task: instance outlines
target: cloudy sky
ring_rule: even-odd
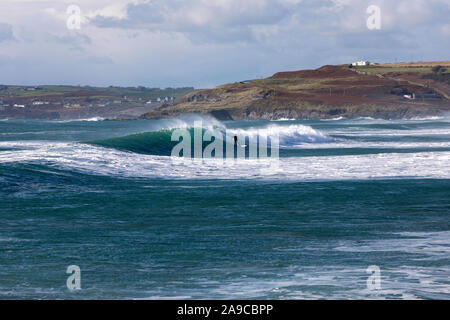
[[[382,62],[433,60],[450,60],[450,0],[69,0],[0,0],[0,84],[41,84],[108,85],[161,87],[190,86],[204,88],[234,81],[266,77],[278,71],[314,68],[327,64],[341,64],[363,59]],[[381,29],[370,30],[366,24],[370,15],[366,11],[371,4],[381,8]],[[67,10],[71,4],[80,7],[80,29],[73,29],[77,21]]]

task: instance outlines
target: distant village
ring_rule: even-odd
[[[151,99],[145,99],[141,97],[131,97],[125,96],[118,98],[113,97],[109,98],[103,97],[99,98],[93,97],[94,98],[79,96],[81,97],[54,96],[47,96],[46,99],[40,99],[35,97],[29,98],[26,96],[22,96],[6,95],[5,100],[0,100],[0,110],[4,110],[9,107],[16,108],[23,108],[45,106],[51,105],[58,106],[62,106],[66,108],[101,107],[105,107],[109,105],[132,104],[160,105],[165,103],[170,104],[175,101],[175,96],[164,96]],[[24,87],[22,91],[30,92],[42,90],[40,87]]]
[[[162,105],[170,105],[175,103],[176,98],[194,90],[194,88],[169,88],[163,89],[155,88],[133,87],[126,88],[118,87],[99,88],[75,86],[12,86],[0,85],[0,118],[38,117],[55,119],[67,117],[82,117],[97,114],[113,117],[132,117],[148,111]]]

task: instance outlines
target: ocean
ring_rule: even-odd
[[[206,117],[201,118],[204,125],[246,135],[262,134],[279,136],[279,159],[176,159],[170,156],[175,143],[169,139],[176,128],[192,128],[192,118],[132,121],[0,121],[0,299],[450,299],[450,117],[440,117],[406,120],[380,120],[368,118],[296,121],[292,120],[222,122]],[[67,267],[79,266],[79,290],[69,290]],[[369,286],[373,279],[375,266],[379,287]]]

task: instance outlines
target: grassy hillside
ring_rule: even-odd
[[[164,105],[142,116],[142,118],[155,118],[170,117],[185,113],[209,113],[221,119],[271,119],[290,118],[301,119],[318,118],[370,116],[385,118],[395,118],[437,113],[450,109],[448,98],[450,94],[450,84],[426,77],[434,75],[432,66],[376,66],[351,68],[347,66],[325,66],[318,69],[278,73],[268,78],[247,83],[236,82],[211,89],[194,92],[176,100],[175,105]],[[404,95],[413,93],[418,94],[438,94],[438,99],[407,100]]]

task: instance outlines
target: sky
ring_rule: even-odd
[[[231,82],[266,77],[280,71],[311,69],[328,64],[343,64],[361,60],[384,62],[450,60],[450,0],[69,0],[0,0],[0,84],[42,85],[47,84],[166,87],[193,86],[197,88],[208,88]],[[379,9],[379,13],[367,9],[374,6]]]

